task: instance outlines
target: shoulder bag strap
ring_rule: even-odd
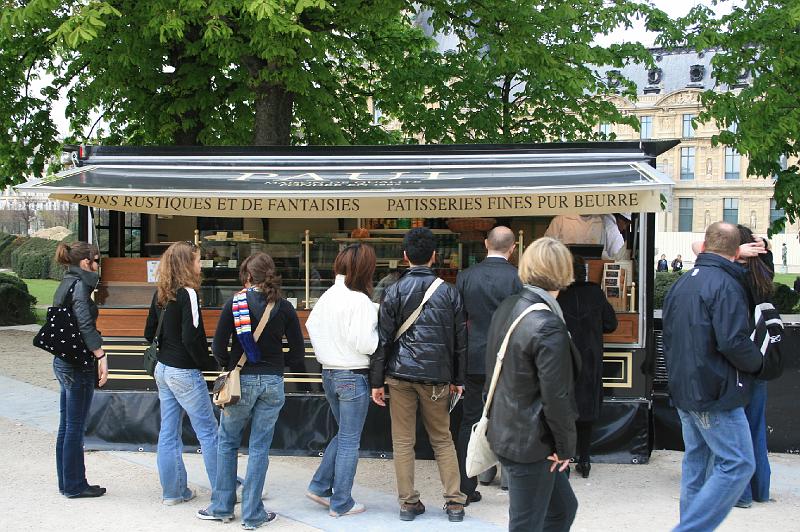
[[[443,279],[437,277],[427,289],[421,302],[417,308],[412,313],[402,324],[395,335],[395,341],[399,339],[414,323],[421,313],[422,309],[425,304],[440,285],[444,282]]]
[[[271,316],[272,311],[275,305],[274,301],[268,304],[261,318],[253,335],[253,339],[257,343],[266,325],[269,321]],[[236,366],[240,371],[245,364],[247,360],[246,354],[244,352],[240,358]]]
[[[168,300],[167,304],[161,311],[155,335],[155,341],[160,342],[160,333],[162,329],[162,323],[163,325],[164,316],[169,302]]]
[[[550,311],[550,307],[543,303],[534,303],[525,309],[511,324],[502,342],[497,354],[497,360],[492,377],[483,412],[483,416],[487,416],[491,405],[492,400],[499,377],[502,365],[511,335],[514,330],[519,323],[526,315],[535,310],[546,310]]]
[[[64,295],[62,299],[61,305],[54,305],[57,306],[71,306],[74,301],[73,295],[75,286],[80,280],[80,278],[74,280],[67,291]]]

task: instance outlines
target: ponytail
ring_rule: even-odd
[[[71,263],[69,254],[71,248],[65,242],[60,242],[56,249],[55,260],[60,264],[68,267]]]
[[[86,242],[76,241],[69,245],[63,242],[59,243],[56,249],[55,260],[59,263],[65,266],[78,266],[83,259],[94,259],[95,256],[100,256],[97,247]]]

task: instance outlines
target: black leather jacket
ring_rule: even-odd
[[[458,385],[464,384],[466,364],[466,326],[462,300],[455,287],[445,282],[439,286],[424,306],[415,323],[395,342],[394,337],[396,332],[409,315],[419,306],[427,289],[437,277],[429,267],[412,267],[394,284],[387,288],[379,313],[379,345],[370,363],[370,381],[373,388],[382,387],[386,374],[401,380],[433,384],[452,383]]]
[[[86,271],[76,266],[70,266],[64,276],[54,295],[53,305],[58,306],[62,305],[72,284],[78,279],[71,299],[73,311],[82,337],[87,348],[91,351],[102,348],[102,337],[96,327],[96,322],[98,315],[97,307],[91,296],[99,281],[99,275],[95,272]]]
[[[575,454],[576,436],[575,421],[577,417],[574,387],[580,364],[577,350],[572,349],[566,326],[559,316],[548,310],[535,310],[522,319],[511,336],[489,414],[488,440],[493,451],[500,456],[516,462],[531,463],[543,460],[555,451],[561,459],[570,458]],[[511,323],[531,304],[544,301],[540,296],[525,287],[519,294],[511,296],[502,303],[493,316],[488,335],[486,366],[488,388],[496,361],[496,354]]]

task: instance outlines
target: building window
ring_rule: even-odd
[[[738,224],[738,214],[739,202],[737,198],[723,198],[723,221],[733,224]]]
[[[105,256],[109,255],[110,220],[110,215],[108,210],[104,209],[93,209],[90,207],[92,210],[93,219],[95,226],[96,234],[95,238],[101,255]]]
[[[612,125],[609,123],[602,123],[599,128],[599,132],[607,137],[611,135],[612,131]]]
[[[740,156],[733,147],[725,147],[725,180],[736,180],[740,179]]]
[[[679,198],[679,218],[678,231],[683,232],[691,232],[693,227],[693,198]]]
[[[694,137],[694,128],[691,121],[695,118],[695,114],[682,114],[682,134],[683,138],[690,138]]]
[[[733,121],[728,127],[728,131],[734,134],[736,134],[738,130],[738,123],[737,121]]]
[[[381,125],[381,119],[383,115],[382,111],[379,106],[376,99],[373,104],[372,121],[372,125]]]
[[[785,211],[777,206],[776,200],[773,197],[770,201],[770,225],[776,220],[785,217]],[[781,233],[785,233],[785,227],[779,232]]]
[[[642,116],[640,119],[640,139],[648,139],[652,138],[652,128],[653,116]]]
[[[681,148],[681,169],[680,176],[681,180],[693,180],[695,173],[695,147],[688,147],[686,148]]]

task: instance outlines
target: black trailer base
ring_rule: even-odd
[[[85,445],[88,450],[155,451],[160,424],[158,393],[154,391],[98,391],[94,397],[87,427]],[[597,462],[618,463],[646,463],[649,459],[649,437],[650,415],[648,402],[639,400],[608,400],[604,403],[601,419],[596,423],[593,433],[593,460]],[[278,419],[271,451],[272,455],[320,456],[329,440],[336,432],[336,424],[323,394],[287,394],[285,404]],[[371,403],[361,441],[361,457],[388,458],[392,456],[389,410]],[[433,459],[433,453],[418,417],[416,454],[419,459]],[[198,449],[198,442],[187,418],[183,424],[183,439],[187,452]],[[456,408],[451,419],[453,430],[460,422],[460,408]],[[243,441],[243,448],[246,446],[249,428]]]

